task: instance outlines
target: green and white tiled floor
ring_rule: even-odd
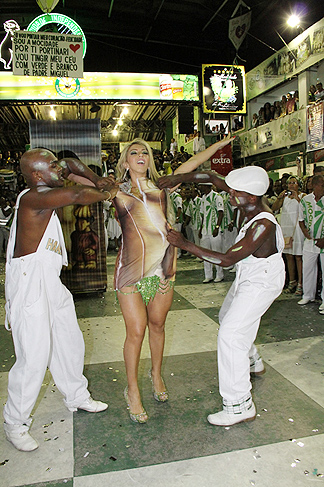
[[[217,388],[216,348],[219,308],[234,276],[225,270],[225,282],[203,285],[203,265],[191,257],[182,257],[178,262],[178,271],[173,304],[167,320],[165,356],[163,373],[170,393],[170,402],[158,405],[153,399],[147,372],[149,365],[149,348],[145,340],[140,367],[140,383],[144,403],[151,420],[145,425],[134,424],[129,419],[123,397],[125,378],[122,350],[125,333],[123,320],[112,290],[112,275],[116,254],[108,254],[109,287],[103,297],[94,296],[76,297],[76,309],[86,345],[85,373],[89,380],[89,388],[94,397],[109,402],[109,410],[100,414],[71,413],[64,407],[61,396],[48,373],[45,378],[34,414],[32,434],[40,442],[40,449],[30,453],[17,452],[6,440],[0,427],[0,486],[92,487],[161,486],[176,487],[241,487],[253,485],[257,487],[293,487],[324,483],[324,316],[318,313],[319,302],[300,308],[296,296],[282,294],[263,318],[257,340],[259,348],[267,367],[267,374],[253,381],[253,393],[258,415],[255,421],[228,428],[213,427],[206,422],[206,415],[222,407]],[[1,405],[6,401],[7,374],[15,359],[10,334],[0,326],[0,391]],[[0,320],[4,321],[4,260],[0,264]]]

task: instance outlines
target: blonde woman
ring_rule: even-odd
[[[147,326],[148,327],[152,366],[149,375],[151,379],[154,398],[161,403],[167,401],[169,396],[161,374],[165,335],[165,320],[172,303],[176,266],[175,248],[169,244],[166,237],[169,226],[173,223],[168,197],[168,190],[160,190],[156,185],[158,175],[150,146],[143,139],[135,139],[124,148],[116,169],[120,189],[113,201],[122,232],[122,241],[115,268],[114,284],[126,327],[126,337],[124,347],[124,357],[128,384],[124,392],[131,420],[138,423],[145,423],[149,418],[143,406],[138,386],[138,368],[142,344]],[[204,162],[219,148],[227,144],[228,140],[217,143],[192,158]]]

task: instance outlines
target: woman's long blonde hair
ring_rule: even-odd
[[[127,144],[123,150],[120,157],[116,167],[116,173],[117,181],[124,181],[129,178],[127,178],[127,170],[125,167],[125,163],[127,159],[127,155],[129,150],[133,145],[137,144],[141,145],[147,149],[149,156],[149,160],[148,177],[155,185],[159,177],[155,164],[152,150],[150,146],[147,142],[140,138],[137,138]]]

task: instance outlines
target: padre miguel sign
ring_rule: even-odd
[[[13,40],[13,53],[12,66],[14,75],[23,76],[53,77],[58,78],[66,77],[75,78],[83,78],[83,41],[82,36],[70,34],[66,35],[47,32],[32,32],[19,30],[14,33]]]

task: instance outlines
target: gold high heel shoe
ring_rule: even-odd
[[[154,384],[152,375],[152,371],[151,368],[148,372],[148,375],[151,380],[152,384],[152,388],[153,394],[154,399],[159,402],[164,402],[168,401],[169,397],[168,391],[166,389],[165,390],[161,392],[157,392],[154,387]],[[165,385],[163,379],[162,379],[164,386],[165,387]]]
[[[124,397],[127,404],[127,408],[129,413],[130,419],[134,422],[142,424],[146,423],[148,419],[148,416],[145,410],[143,409],[144,410],[140,413],[138,413],[136,414],[131,412],[129,404],[128,393],[128,387],[127,385],[124,391]]]

